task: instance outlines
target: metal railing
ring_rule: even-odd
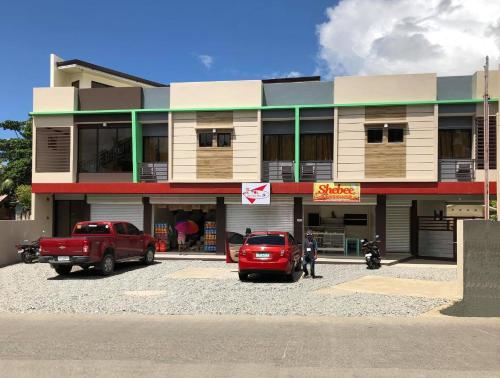
[[[452,182],[463,181],[473,181],[475,176],[475,159],[439,159],[439,181],[448,181]]]
[[[148,163],[140,163],[140,182],[164,182],[168,181],[168,162],[150,162]]]
[[[295,178],[294,177],[294,168],[295,166],[294,161],[282,160],[284,161],[263,161],[262,177],[263,181],[268,182],[276,181],[287,182],[293,182]]]
[[[333,171],[333,161],[302,161],[300,164],[300,181],[307,181],[311,182],[318,181],[331,180]]]

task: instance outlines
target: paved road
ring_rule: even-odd
[[[304,377],[361,376],[454,376],[500,376],[500,319],[476,319],[433,317],[407,318],[329,318],[220,316],[216,317],[192,316],[152,316],[130,315],[103,316],[80,315],[1,314],[0,319],[0,367],[2,376],[36,376],[40,377],[67,376],[121,377],[125,376],[240,377],[296,376]]]

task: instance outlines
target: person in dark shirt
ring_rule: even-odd
[[[304,243],[304,253],[303,264],[304,278],[308,277],[309,273],[307,269],[307,265],[310,264],[312,278],[316,278],[315,271],[315,261],[317,258],[317,243],[313,236],[312,231],[308,230],[306,234],[306,239]]]

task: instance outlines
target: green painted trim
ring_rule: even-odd
[[[143,156],[142,147],[142,128],[137,118],[137,114],[135,111],[131,111],[132,135],[132,154],[133,176],[133,182],[136,183],[140,182],[140,171],[139,167],[142,162],[142,154]]]
[[[300,182],[300,108],[296,106],[294,110],[295,120],[295,159],[294,170],[295,182]]]
[[[49,116],[103,114],[135,113],[182,112],[205,111],[233,111],[256,110],[280,110],[307,109],[333,108],[340,107],[382,106],[412,105],[455,104],[467,104],[482,103],[484,99],[462,99],[458,100],[438,100],[398,102],[377,102],[355,103],[314,104],[296,105],[266,106],[240,107],[225,107],[203,108],[171,108],[149,109],[127,109],[119,110],[115,109],[105,110],[88,110],[36,112],[30,112],[29,116]],[[499,102],[499,98],[495,98],[488,101],[492,103]]]

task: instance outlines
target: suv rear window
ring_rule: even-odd
[[[97,224],[88,223],[90,224],[77,224],[74,230],[74,234],[110,234],[110,229],[109,225],[105,224],[101,224],[95,223]]]
[[[265,235],[259,236],[261,235],[257,236],[253,236],[248,238],[246,244],[249,245],[285,245],[285,240],[284,236],[280,235]]]

